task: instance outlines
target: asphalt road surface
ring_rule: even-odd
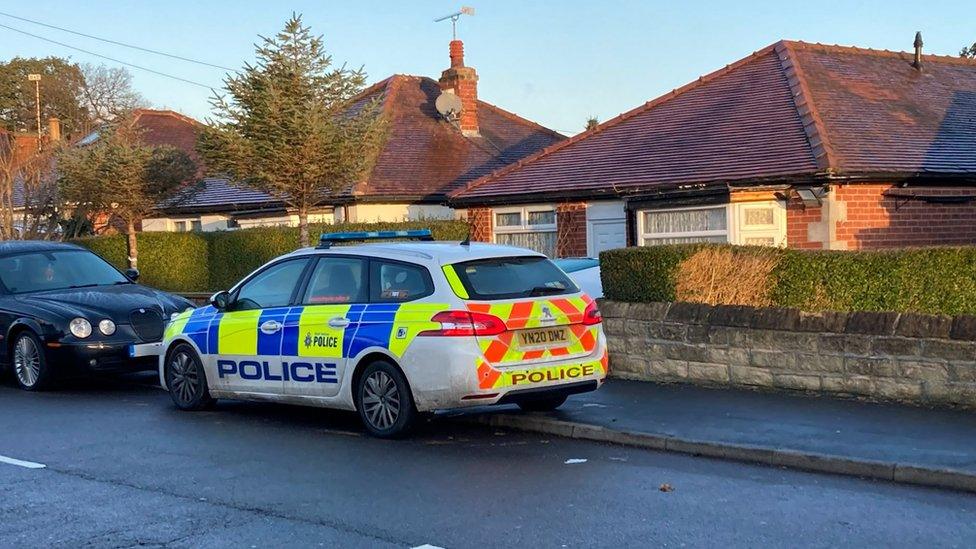
[[[49,393],[31,394],[0,384],[0,546],[33,547],[223,546],[466,547],[831,546],[974,546],[976,542],[976,498],[972,495],[728,462],[460,425],[445,419],[434,419],[408,441],[384,441],[365,437],[352,414],[267,404],[222,401],[214,412],[182,413],[147,378],[79,383]]]

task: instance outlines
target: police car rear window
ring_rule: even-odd
[[[578,288],[566,275],[547,258],[535,256],[521,257],[491,258],[455,264],[453,268],[472,300],[496,300],[571,294],[579,292]]]

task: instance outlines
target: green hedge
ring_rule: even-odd
[[[138,234],[138,266],[141,274],[140,283],[167,290],[188,292],[209,290],[209,241],[202,234],[192,233],[162,233],[148,232]],[[128,266],[125,235],[106,236],[78,239],[74,243],[87,247],[124,271]]]
[[[976,246],[884,251],[810,251],[778,249],[772,251],[778,260],[771,276],[769,296],[775,305],[811,311],[890,311],[953,315],[960,314],[976,314]],[[679,245],[611,250],[601,253],[601,270],[605,296],[611,300],[639,302],[675,300],[676,274],[681,263],[706,245]],[[754,253],[770,254],[769,248],[735,247],[737,257]]]
[[[171,291],[211,291],[228,288],[259,266],[273,258],[295,250],[299,247],[299,232],[297,228],[275,227],[204,233],[179,233],[145,232],[138,235],[141,281],[148,285]],[[315,242],[321,232],[374,231],[430,228],[436,240],[463,240],[468,233],[468,225],[463,221],[417,221],[398,223],[343,223],[331,225],[315,225],[310,227],[310,234]],[[80,239],[73,242],[87,247],[122,269],[127,267],[124,234]]]

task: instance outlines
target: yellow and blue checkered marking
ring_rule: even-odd
[[[317,305],[271,308],[251,311],[221,312],[211,306],[203,307],[175,320],[168,328],[168,336],[183,334],[195,343],[203,354],[338,358],[355,357],[367,348],[376,347],[387,349],[396,356],[401,356],[417,334],[426,329],[436,329],[439,325],[429,321],[433,315],[448,308],[447,304],[411,303],[391,303],[384,304]],[[282,324],[282,329],[272,333],[264,333],[260,327],[270,320]],[[331,327],[328,320],[338,317],[345,317],[350,323],[343,327]]]

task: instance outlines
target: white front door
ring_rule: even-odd
[[[624,203],[620,201],[608,201],[594,201],[587,204],[586,215],[587,245],[587,255],[591,257],[598,257],[600,252],[605,250],[626,247],[626,217]]]
[[[588,223],[588,255],[592,257],[598,257],[601,251],[617,248],[621,248],[626,246],[626,221],[622,219],[620,220],[595,220]]]

